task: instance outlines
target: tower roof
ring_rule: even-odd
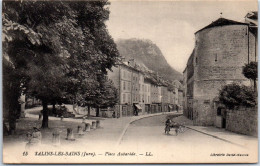
[[[196,32],[195,33],[195,34],[205,29],[206,29],[219,26],[232,25],[249,25],[246,23],[244,23],[231,20],[223,18],[220,18],[218,19],[207,26],[201,29]]]

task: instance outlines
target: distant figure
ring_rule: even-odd
[[[42,118],[42,112],[40,112],[39,115],[39,120],[43,119]]]
[[[170,118],[167,118],[166,123],[165,121],[165,125],[171,125],[172,121],[171,122]]]
[[[114,118],[116,118],[116,115],[114,110],[112,116]]]
[[[171,122],[170,118],[168,118],[165,123],[165,134],[169,134],[172,121]]]
[[[117,112],[117,118],[121,117],[120,116],[120,112],[118,110]]]
[[[134,115],[137,116],[138,116],[138,110],[136,108],[134,111]]]

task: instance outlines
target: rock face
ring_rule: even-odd
[[[164,57],[161,52],[161,51],[156,44],[152,43],[153,42],[149,40],[133,39],[121,39],[116,42],[120,55],[125,58],[126,61],[130,59],[133,59],[138,63],[146,67],[150,70],[152,70],[156,72],[166,80],[172,81],[177,79],[178,80],[182,80],[182,74],[178,72],[169,65]]]

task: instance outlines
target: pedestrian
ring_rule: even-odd
[[[115,118],[116,118],[115,111],[113,111],[112,117]]]
[[[138,110],[136,108],[136,116],[138,116]]]
[[[170,128],[172,121],[171,122],[170,118],[167,118],[166,122],[165,123],[165,134],[169,134],[170,130]]]
[[[39,120],[43,119],[42,118],[42,112],[40,112],[39,115]]]

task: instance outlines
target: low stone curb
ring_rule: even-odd
[[[185,126],[187,128],[195,131],[201,133],[212,137],[216,139],[218,139],[231,144],[244,148],[246,148],[244,146],[233,142],[226,139],[221,138],[217,136],[211,134],[198,130],[191,127]]]

